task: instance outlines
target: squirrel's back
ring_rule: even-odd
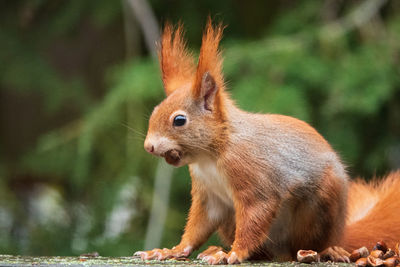
[[[347,176],[344,166],[337,155],[328,143],[315,129],[305,122],[295,118],[287,116],[275,114],[253,114],[242,111],[232,106],[229,109],[229,120],[231,125],[231,129],[229,139],[231,147],[228,151],[235,150],[234,154],[240,157],[244,160],[248,159],[256,163],[256,166],[264,170],[269,179],[274,176],[281,183],[289,185],[301,182],[302,184],[306,178],[311,182],[319,179],[327,168],[331,168],[333,172],[340,179],[346,182]]]

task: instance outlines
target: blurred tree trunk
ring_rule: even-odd
[[[133,14],[136,18],[142,29],[148,50],[154,58],[157,54],[157,53],[155,44],[159,37],[159,29],[157,21],[151,7],[146,0],[124,0],[124,6],[129,7]]]

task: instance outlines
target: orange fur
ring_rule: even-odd
[[[379,181],[375,180],[369,183],[359,180],[352,182],[349,189],[349,198],[348,205],[349,215],[344,238],[342,243],[345,249],[349,251],[366,245],[370,250],[376,242],[380,240],[384,240],[388,246],[394,248],[395,244],[400,241],[400,171],[390,173],[385,179]],[[359,214],[365,215],[360,218]],[[368,208],[370,212],[365,212]]]
[[[183,28],[180,23],[175,30],[170,23],[166,23],[161,39],[161,45],[159,51],[159,56],[160,66],[162,74],[162,78],[166,94],[169,95],[176,89],[188,83],[192,83],[195,67],[191,53],[187,51],[185,42],[183,39]]]

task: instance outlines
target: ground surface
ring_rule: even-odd
[[[144,261],[131,257],[118,257],[114,258],[102,257],[38,257],[22,256],[0,255],[0,266],[186,266],[206,265],[204,263],[197,261],[176,261],[172,260],[166,261]],[[257,266],[280,267],[295,267],[299,266],[306,267],[349,267],[355,265],[349,264],[325,263],[303,264],[288,262],[281,263],[269,262],[247,262],[240,265],[241,266]]]

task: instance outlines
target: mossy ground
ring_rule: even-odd
[[[167,261],[143,261],[139,259],[131,257],[113,257],[115,258],[107,257],[45,257],[23,256],[0,255],[0,266],[183,266],[185,265],[190,266],[207,265],[204,263],[196,260],[184,261],[169,260]],[[306,267],[334,267],[348,267],[353,265],[349,264],[327,263],[302,264],[295,262],[284,262],[280,263],[274,262],[245,262],[239,266],[257,266],[280,267],[295,267],[299,266]]]

